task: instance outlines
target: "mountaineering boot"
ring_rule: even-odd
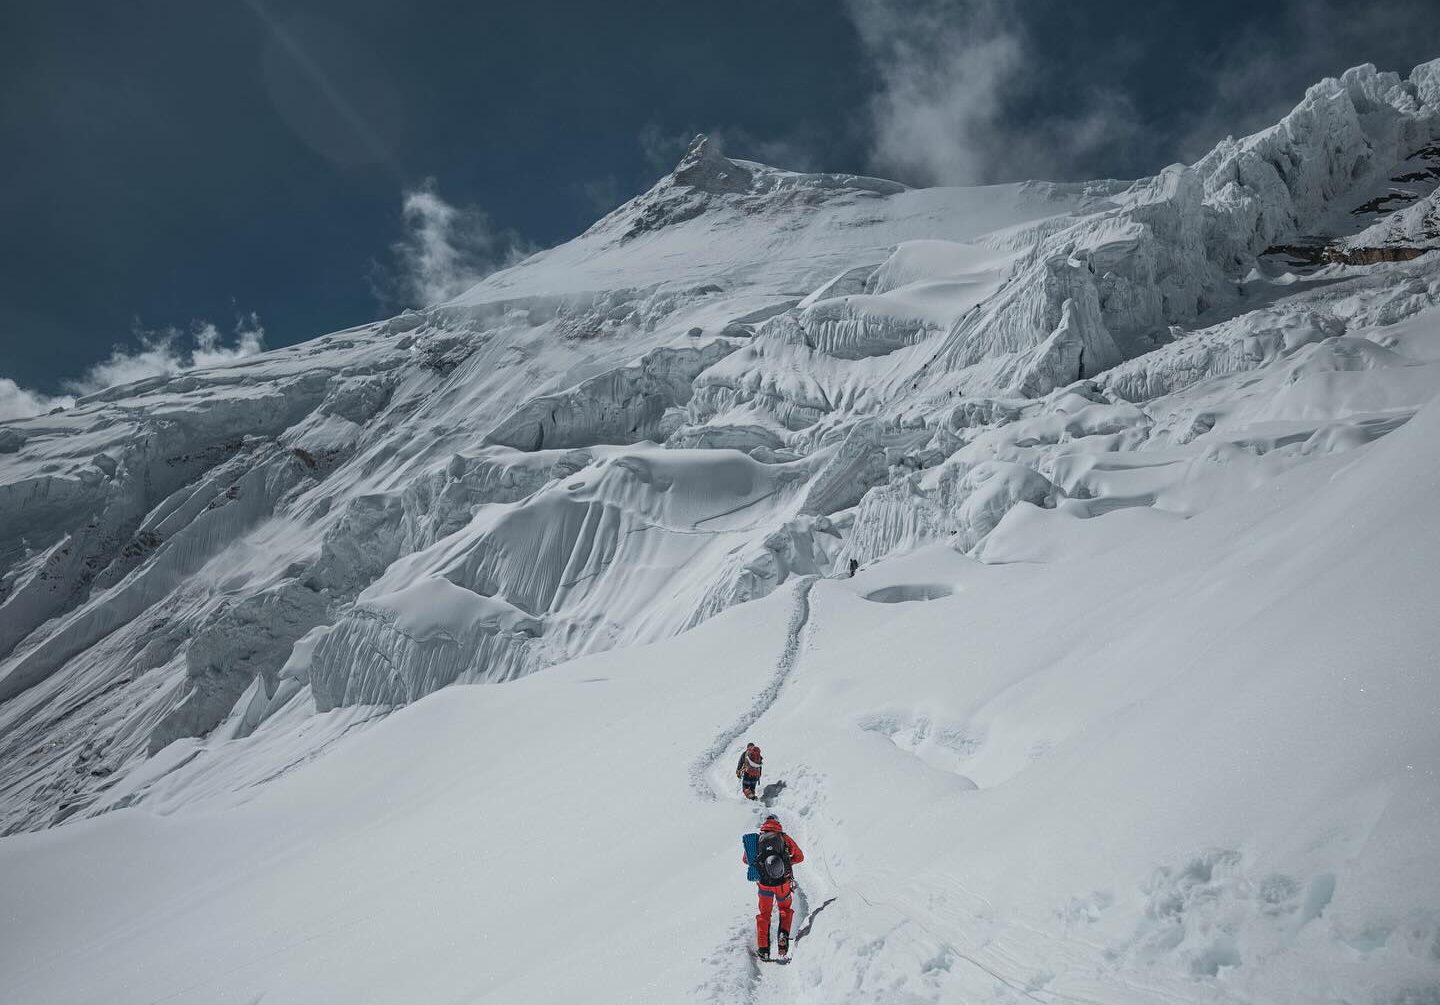
[[[788,956],[789,944],[789,933],[786,929],[782,928],[778,930],[778,953],[779,957],[783,958]]]
[[[756,952],[756,956],[763,961],[769,961],[770,957],[770,951],[768,946],[760,946]]]

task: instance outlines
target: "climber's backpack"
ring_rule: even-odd
[[[788,847],[782,833],[775,831],[762,831],[757,834],[745,836],[754,840],[754,849],[752,853],[747,840],[747,860],[750,864],[749,878],[766,886],[779,886],[791,877],[791,865]]]

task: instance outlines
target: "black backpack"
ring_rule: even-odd
[[[758,837],[756,861],[755,865],[760,877],[758,882],[764,885],[777,886],[789,879],[791,875],[791,865],[788,847],[782,833],[774,831],[760,831]]]

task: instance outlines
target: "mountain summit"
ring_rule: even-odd
[[[609,233],[620,229],[624,240],[687,221],[711,209],[727,209],[743,213],[790,212],[805,206],[814,207],[843,196],[883,196],[905,191],[905,186],[885,180],[852,175],[810,174],[786,171],[755,162],[725,158],[716,142],[704,134],[696,136],[675,169],[648,192],[627,202],[598,223],[591,233]]]
[[[670,175],[676,184],[715,194],[751,192],[754,181],[753,172],[738,163],[722,156],[717,145],[707,136],[702,134],[695,137],[684,156]]]

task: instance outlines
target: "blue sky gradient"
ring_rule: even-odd
[[[403,196],[424,187],[482,232],[491,265],[510,250],[562,242],[664,173],[694,131],[719,132],[730,153],[791,167],[887,174],[912,183],[1139,175],[1199,154],[1219,137],[1260,127],[1298,100],[1308,83],[1362,61],[1401,71],[1440,52],[1440,5],[1402,0],[1369,3],[985,2],[978,0],[738,0],[722,5],[532,1],[517,4],[379,0],[145,0],[27,4],[7,0],[0,91],[1,202],[8,254],[0,278],[0,376],[51,395],[111,352],[137,348],[145,332],[207,319],[228,333],[238,316],[257,314],[273,347],[396,312],[406,304],[403,264],[391,248],[406,237]],[[881,119],[916,94],[932,95],[957,126],[934,152],[899,149]]]

